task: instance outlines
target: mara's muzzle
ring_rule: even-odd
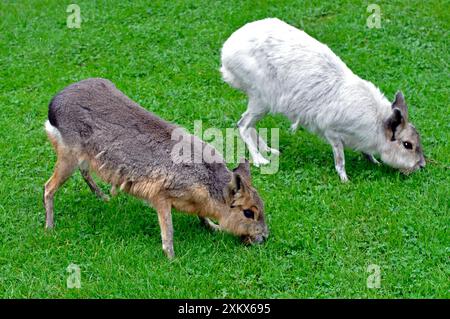
[[[241,237],[243,243],[249,245],[256,244],[260,244],[264,243],[267,239],[268,238],[268,234],[266,233],[264,234],[260,234],[252,236],[250,235],[245,235]]]

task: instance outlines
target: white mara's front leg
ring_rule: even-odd
[[[371,154],[363,153],[363,156],[369,161],[374,164],[378,165],[381,163]]]
[[[342,142],[339,138],[327,136],[327,140],[328,140],[332,147],[334,157],[335,167],[335,168],[339,175],[342,182],[347,182],[348,178],[345,169],[345,161],[344,146]]]

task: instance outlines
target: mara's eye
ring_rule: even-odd
[[[412,149],[413,146],[412,145],[410,142],[405,141],[404,143],[403,141],[403,146],[407,149]]]
[[[249,209],[245,209],[243,212],[245,217],[248,218],[249,218],[253,219],[254,217],[254,213],[253,211]]]

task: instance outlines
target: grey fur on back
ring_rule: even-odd
[[[216,163],[197,162],[181,163],[175,163],[171,157],[172,148],[178,141],[171,139],[172,133],[178,126],[167,122],[141,107],[121,92],[109,80],[98,78],[92,78],[78,82],[67,87],[57,94],[52,100],[49,106],[49,122],[58,129],[65,144],[80,150],[101,163],[104,167],[115,171],[133,181],[156,178],[164,180],[164,188],[174,194],[197,184],[205,186],[213,198],[223,200],[223,191],[231,179],[231,173],[227,168],[223,160]],[[203,148],[213,148],[202,141],[196,145]],[[187,133],[192,141],[197,138]]]

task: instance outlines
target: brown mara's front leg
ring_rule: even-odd
[[[161,231],[162,247],[164,252],[169,259],[174,259],[173,238],[173,228],[171,210],[171,205],[170,201],[164,198],[160,198],[152,203],[156,210],[158,215],[158,219]]]
[[[199,219],[202,225],[209,229],[213,231],[219,231],[221,230],[219,225],[216,224],[208,218],[206,217],[199,217]]]

